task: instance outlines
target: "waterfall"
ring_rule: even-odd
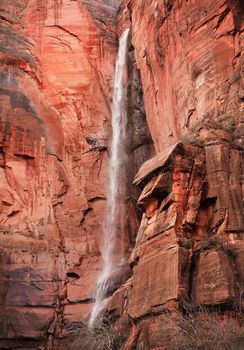
[[[105,305],[105,300],[110,287],[109,279],[114,270],[123,258],[123,253],[119,256],[115,254],[116,242],[118,239],[118,231],[123,229],[123,221],[125,173],[126,154],[125,150],[126,138],[127,112],[127,67],[128,45],[129,29],[126,29],[121,35],[119,42],[119,49],[116,64],[114,86],[112,112],[112,139],[110,151],[109,170],[109,184],[107,192],[107,207],[106,216],[104,221],[103,238],[101,250],[103,261],[103,265],[101,273],[97,281],[94,295],[95,301],[89,320],[89,326],[92,327],[99,313]]]

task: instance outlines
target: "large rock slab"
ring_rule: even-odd
[[[199,257],[196,264],[195,273],[193,277],[193,283],[192,296],[195,304],[199,306],[200,305],[213,305],[222,304],[226,303],[231,302],[234,297],[235,283],[234,278],[234,274],[231,265],[230,260],[228,255],[223,252],[219,251],[211,251],[204,253],[200,253]]]
[[[178,278],[178,247],[174,247],[157,255],[156,255],[151,258],[140,263],[134,270],[134,274],[131,293],[129,301],[128,310],[129,315],[134,318],[137,318],[147,314],[155,307],[166,304],[169,301],[178,299],[178,287],[179,283]]]

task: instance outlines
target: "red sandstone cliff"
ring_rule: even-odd
[[[200,349],[202,344],[198,332],[204,332],[204,320],[197,329],[197,322],[204,315],[212,325],[204,335],[213,339],[204,348],[228,349],[230,345],[243,347],[243,332],[240,345],[233,345],[238,335],[232,337],[228,334],[220,336],[218,328],[207,310],[219,310],[218,317],[224,319],[229,315],[229,322],[242,321],[244,271],[243,267],[244,245],[243,171],[244,167],[243,149],[243,63],[244,13],[243,4],[238,1],[122,1],[119,31],[131,24],[133,46],[135,50],[136,63],[141,75],[147,121],[156,150],[156,156],[143,164],[133,181],[142,191],[137,203],[142,209],[143,215],[136,242],[129,260],[134,274],[113,296],[108,307],[108,316],[114,323],[117,334],[123,334],[121,349],[183,349],[187,348]],[[186,315],[185,322],[190,322],[195,332],[192,337],[192,328],[182,326],[182,313]],[[183,332],[189,337],[188,344],[181,336]],[[215,343],[213,333],[221,339]]]
[[[80,321],[89,309],[99,263],[98,253],[105,199],[107,163],[108,157],[107,150],[111,112],[111,96],[117,47],[116,40],[116,29],[117,1],[109,1],[27,1],[1,1],[0,55],[1,65],[0,95],[1,103],[0,155],[1,159],[0,178],[1,231],[0,236],[1,245],[0,262],[1,275],[0,300],[0,348],[17,347],[36,349],[45,343],[50,348],[59,344],[55,340],[71,322]]]
[[[127,26],[131,26],[129,105],[129,144],[130,160],[127,209],[129,216],[126,241],[134,247],[129,260],[133,272],[132,277],[116,291],[110,300],[107,313],[115,332],[124,334],[118,349],[164,349],[170,346],[175,330],[180,328],[180,309],[187,313],[191,307],[217,305],[231,315],[236,309],[241,310],[244,285],[243,256],[244,245],[243,188],[244,180],[243,145],[243,6],[241,1],[195,1],[123,0],[117,21],[118,0],[78,0],[52,0],[42,1],[22,0],[2,1],[0,5],[0,125],[0,243],[0,349],[66,349],[63,338],[80,325],[90,309],[93,288],[100,266],[99,249],[106,196],[108,145],[110,134],[111,102],[115,59],[117,50],[116,25],[118,21],[118,33]],[[135,178],[139,166],[153,153],[152,141],[156,150],[156,156],[144,164]],[[143,215],[138,234],[137,228],[140,211]],[[131,186],[134,178],[139,190]],[[138,211],[134,206],[138,199]]]

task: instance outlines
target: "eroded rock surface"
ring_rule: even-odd
[[[236,128],[243,128],[241,117],[243,113],[243,75],[242,71],[243,57],[243,1],[238,1],[219,0],[212,2],[208,0],[201,1],[164,1],[156,0],[152,1],[142,0],[138,1],[128,0],[123,0],[120,15],[120,30],[129,25],[132,27],[132,42],[135,48],[135,54],[137,65],[141,73],[146,114],[152,137],[157,151],[161,151],[166,147],[177,142],[182,135],[187,135],[188,131],[198,122],[200,127],[205,120],[216,125],[225,119],[230,128],[233,121]]]
[[[243,274],[241,264],[244,246],[243,197],[243,72],[243,19],[244,11],[242,2],[220,1],[134,1],[124,0],[120,10],[119,32],[126,27],[131,26],[136,63],[141,75],[147,121],[156,150],[156,156],[145,163],[135,177],[134,183],[142,188],[138,203],[143,215],[136,242],[129,261],[133,269],[133,274],[126,284],[116,291],[108,308],[108,314],[119,334],[128,330],[123,340],[123,349],[163,349],[173,347],[172,339],[180,336],[171,332],[180,327],[178,318],[182,310],[187,314],[193,310],[220,309],[223,316],[233,312],[239,314],[243,306]]]
[[[242,268],[239,260],[244,248],[243,236],[244,230],[241,218],[243,218],[243,192],[238,192],[239,200],[231,200],[232,195],[238,198],[234,191],[229,191],[232,182],[239,183],[243,175],[239,171],[233,175],[234,167],[226,175],[226,169],[230,169],[233,157],[239,160],[240,152],[224,148],[228,145],[220,143],[214,145],[213,158],[209,156],[209,146],[195,147],[178,142],[144,163],[135,177],[135,183],[143,188],[138,203],[144,212],[134,248],[129,260],[133,270],[132,276],[112,297],[107,312],[118,332],[131,329],[120,349],[133,349],[133,345],[140,348],[140,335],[143,334],[143,342],[149,343],[145,349],[164,349],[166,339],[163,333],[155,330],[155,322],[161,330],[172,321],[171,330],[178,330],[181,310],[195,310],[218,306],[220,310],[228,310],[235,313],[243,306],[242,288],[243,282]],[[215,194],[211,191],[213,187],[212,178],[213,167],[215,171]],[[167,346],[172,346],[173,333],[168,341]],[[224,172],[225,183],[219,179]],[[238,169],[243,169],[243,165],[239,164]],[[156,338],[157,346],[153,346]],[[219,149],[227,151],[222,153]]]
[[[123,334],[120,349],[167,349],[179,333],[181,311],[188,313],[191,308],[220,308],[223,317],[242,310],[244,281],[243,240],[244,231],[243,200],[244,196],[243,131],[243,1],[212,0],[194,1],[124,0],[120,2],[116,0],[52,0],[44,1],[22,0],[2,0],[0,6],[0,240],[0,349],[66,349],[63,340],[85,320],[91,308],[93,289],[102,264],[99,250],[106,197],[112,95],[115,59],[117,50],[116,33],[131,26],[131,42],[129,50],[128,125],[128,154],[127,226],[124,235],[126,248],[130,247],[129,265],[115,271],[111,279],[110,300],[106,312],[117,334]]]
[[[117,50],[116,27],[117,1],[60,1],[3,1],[0,7],[0,59],[1,65],[0,88],[1,112],[0,127],[0,217],[1,227],[0,238],[1,244],[0,259],[1,281],[0,304],[0,348],[31,348],[36,349],[40,346],[59,347],[57,339],[65,334],[65,329],[73,322],[80,322],[90,310],[93,290],[100,265],[99,249],[107,184],[108,140],[110,132],[111,104],[115,59]]]

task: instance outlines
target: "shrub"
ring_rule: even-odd
[[[106,323],[104,323],[97,328],[90,329],[84,324],[83,326],[72,333],[72,339],[69,345],[67,345],[65,350],[116,350],[116,340],[115,336],[112,331],[110,325]]]
[[[192,313],[187,316],[180,319],[177,327],[179,332],[174,341],[174,344],[171,350],[209,350],[213,349],[218,350],[239,350],[244,349],[244,327],[239,324],[238,323],[237,319],[223,317],[220,313],[206,310]]]

